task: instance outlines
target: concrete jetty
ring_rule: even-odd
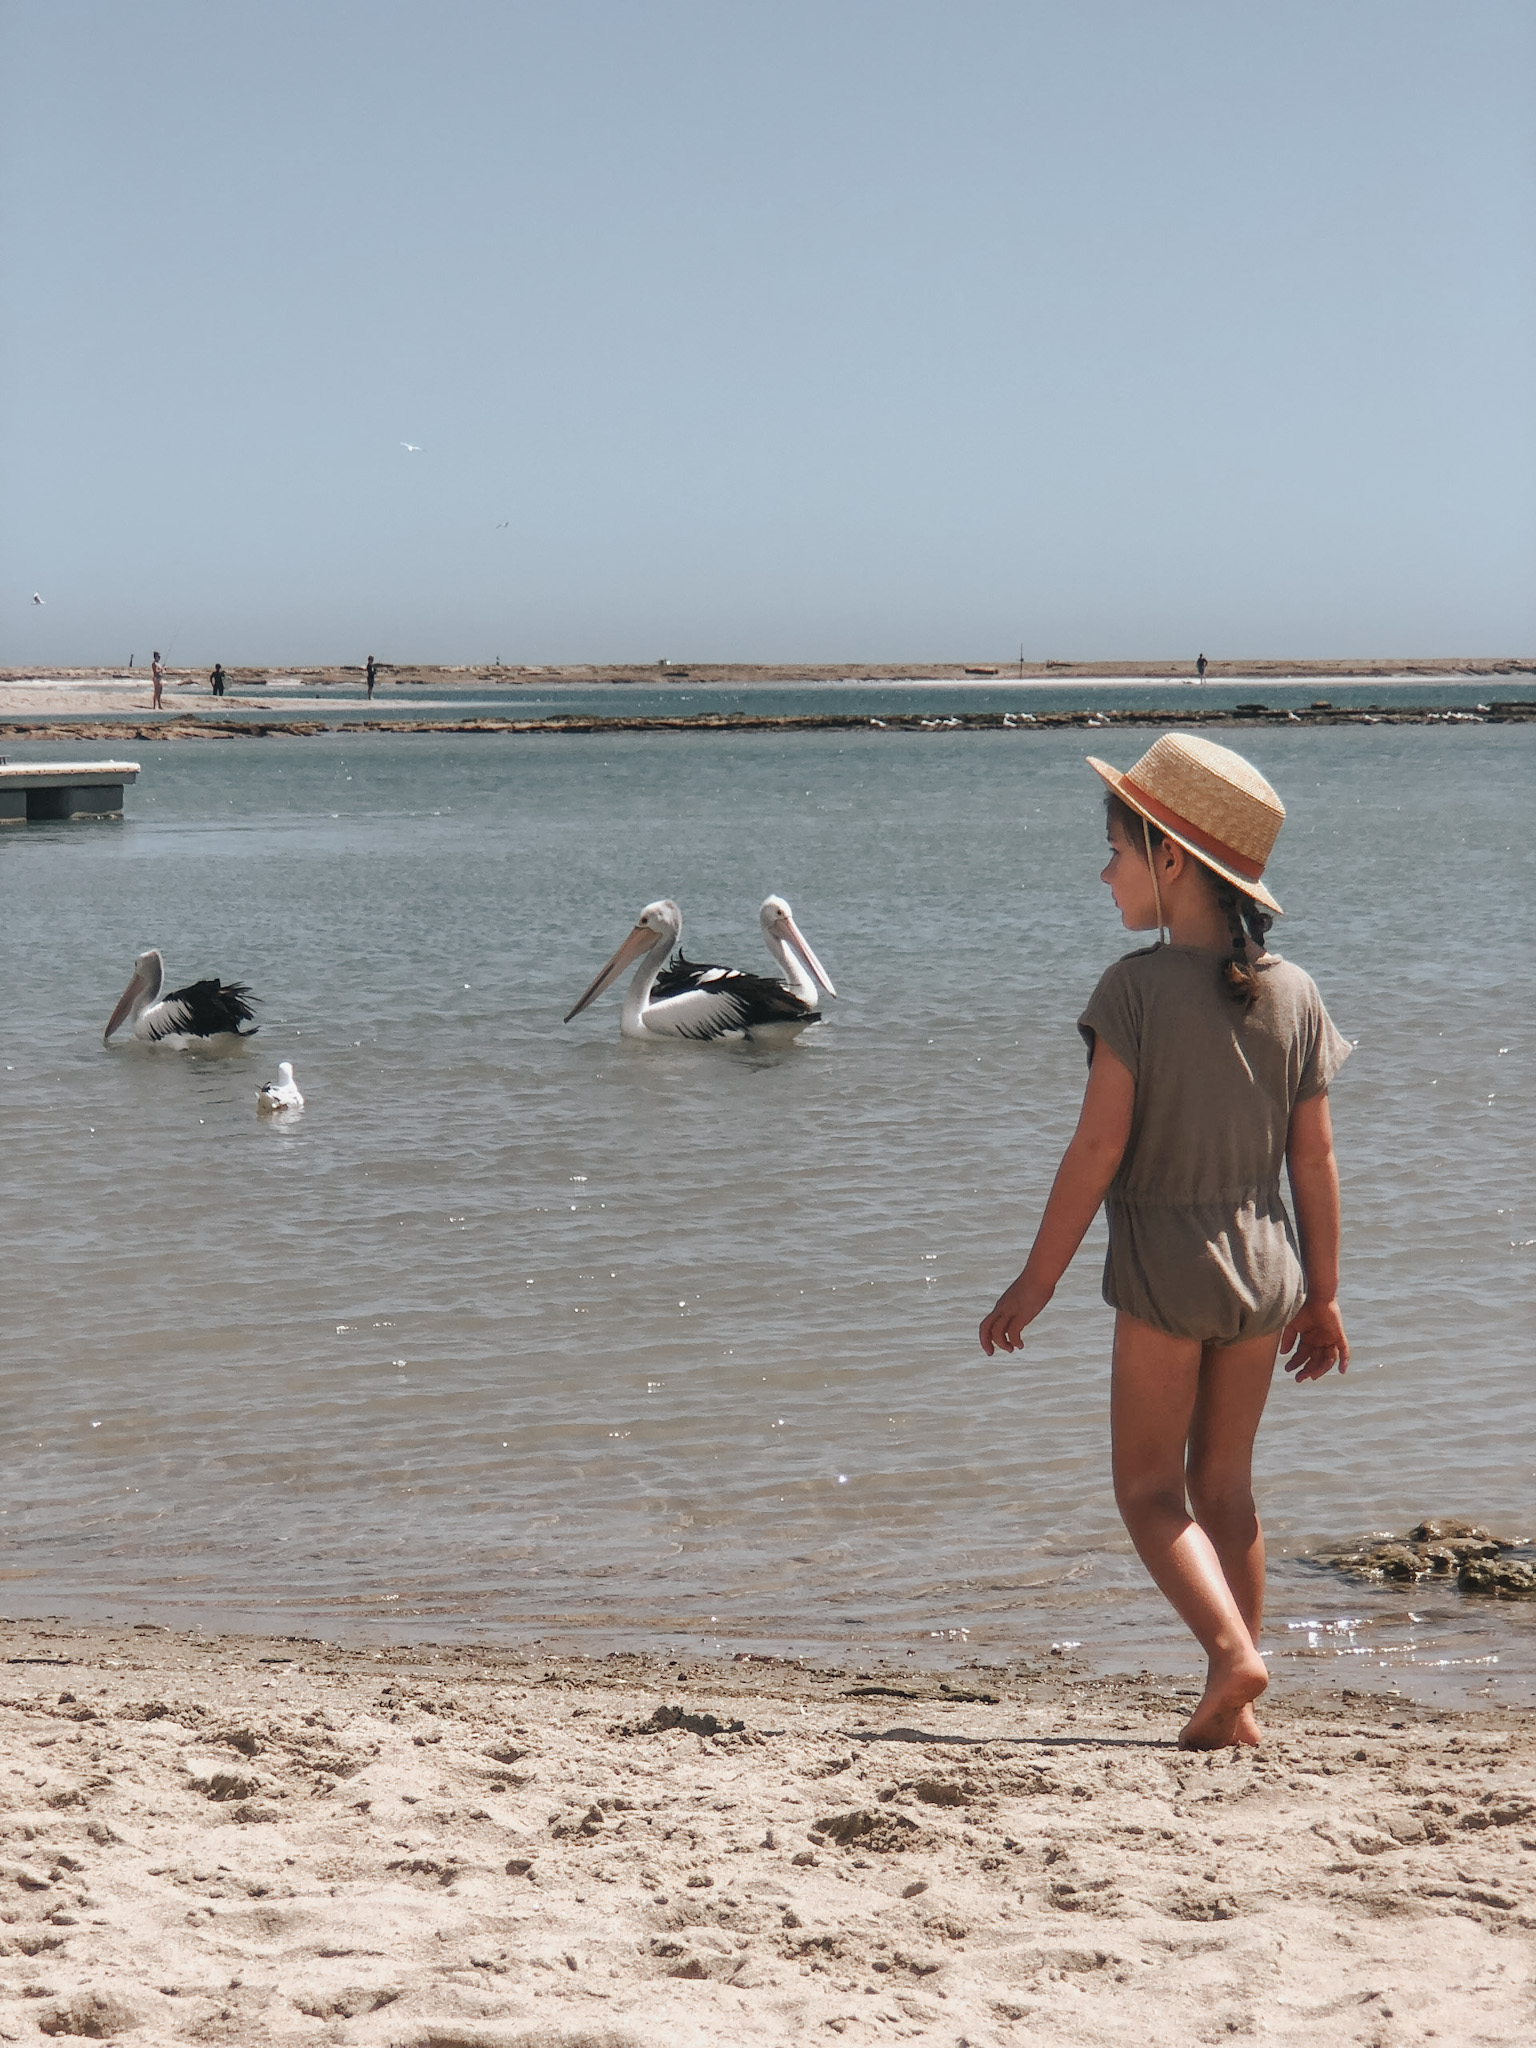
[[[106,818],[122,816],[124,786],[135,781],[141,769],[138,762],[106,761],[95,762],[0,764],[0,826],[84,818]]]

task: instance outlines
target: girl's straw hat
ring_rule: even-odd
[[[1282,908],[1260,880],[1286,812],[1274,789],[1254,767],[1234,751],[1193,735],[1162,735],[1130,770],[1123,774],[1093,756],[1088,764],[1132,810],[1158,827],[1210,869],[1277,915]]]

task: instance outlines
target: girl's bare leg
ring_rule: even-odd
[[[1267,1674],[1212,1540],[1189,1513],[1185,1489],[1187,1452],[1201,1390],[1203,1357],[1199,1343],[1170,1337],[1121,1312],[1116,1320],[1111,1405],[1114,1477],[1117,1505],[1138,1552],[1156,1583],[1200,1642],[1208,1657],[1207,1690],[1180,1736],[1183,1747],[1214,1748],[1256,1738],[1256,1731],[1239,1733],[1244,1713],[1267,1686]]]
[[[1265,1585],[1265,1544],[1252,1493],[1252,1448],[1273,1378],[1279,1333],[1228,1347],[1205,1346],[1201,1358],[1199,1383],[1187,1452],[1187,1490],[1195,1518],[1210,1539],[1251,1639],[1257,1644],[1262,1626]],[[1256,1744],[1260,1737],[1252,1706],[1239,1717],[1238,1741]]]

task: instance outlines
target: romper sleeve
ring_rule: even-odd
[[[1310,999],[1306,1007],[1300,1079],[1295,1100],[1307,1100],[1325,1093],[1352,1049],[1331,1020],[1314,985],[1309,984]]]
[[[1101,1040],[1136,1079],[1138,1075],[1143,1012],[1142,996],[1129,969],[1136,955],[1110,967],[1100,979],[1077,1025],[1086,1045],[1090,1067],[1097,1041]]]

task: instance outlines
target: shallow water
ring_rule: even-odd
[[[1099,971],[1127,945],[1097,879],[1103,831],[1080,735],[811,733],[782,736],[375,737],[149,746],[122,825],[31,826],[0,839],[10,916],[0,1051],[7,1134],[0,1225],[8,1255],[3,1403],[11,1482],[0,1532],[6,1610],[406,1634],[986,1658],[1068,1640],[1101,1667],[1192,1671],[1196,1659],[1129,1555],[1106,1484],[1108,1324],[1092,1240],[1019,1360],[984,1360],[973,1327],[1018,1263],[1076,1109],[1084,1068],[1073,1020]],[[1356,1051],[1335,1092],[1348,1217],[1346,1301],[1357,1361],[1346,1382],[1278,1386],[1259,1442],[1276,1666],[1442,1698],[1536,1699],[1536,1608],[1347,1587],[1303,1562],[1310,1547],[1432,1513],[1468,1513],[1524,1536],[1534,1523],[1530,1291],[1536,1253],[1530,922],[1536,852],[1523,825],[1536,745],[1528,728],[1253,731],[1242,742],[1292,809],[1272,879],[1289,911],[1280,948],[1307,965]],[[565,1028],[559,1019],[650,896],[679,898],[690,955],[763,966],[755,909],[769,888],[787,893],[843,997],[792,1050],[636,1048],[618,1041],[616,994]],[[139,949],[160,945],[174,983],[211,971],[248,979],[264,999],[260,1037],[234,1060],[102,1049],[99,1034]],[[308,1103],[292,1122],[257,1121],[253,1091],[289,1056]]]

